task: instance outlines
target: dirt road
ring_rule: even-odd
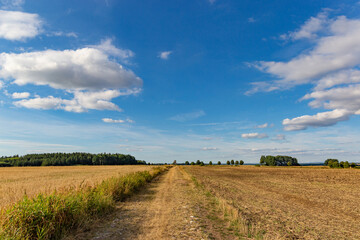
[[[119,204],[115,213],[109,216],[107,220],[95,224],[86,231],[67,238],[68,239],[129,239],[133,240],[140,239],[208,239],[201,226],[201,222],[198,217],[197,210],[201,211],[192,197],[194,192],[194,188],[191,181],[179,167],[173,167],[166,173],[161,176],[153,182],[146,188],[126,201]]]

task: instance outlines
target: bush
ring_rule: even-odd
[[[189,165],[189,161],[187,161],[186,160],[185,165]]]

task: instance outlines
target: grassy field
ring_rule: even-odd
[[[0,168],[0,182],[2,183],[0,186],[0,208],[5,207],[21,199],[24,196],[25,192],[27,196],[32,197],[40,193],[48,194],[56,190],[60,192],[69,190],[71,188],[77,188],[80,186],[93,186],[105,179],[115,176],[122,176],[130,173],[139,171],[150,170],[152,166],[140,165],[133,165],[129,166],[86,166],[42,167],[16,167]]]
[[[236,225],[238,232],[251,238],[268,239],[360,239],[360,234],[358,230],[360,226],[360,207],[358,203],[360,198],[360,190],[359,185],[360,171],[356,169],[332,169],[321,167],[263,167],[247,166],[235,167],[219,166],[206,167],[191,166],[183,168],[194,177],[194,180],[216,199],[218,207],[229,216],[232,221],[232,225]]]

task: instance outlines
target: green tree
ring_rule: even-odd
[[[193,162],[191,162],[191,165],[195,165],[195,163]]]
[[[210,160],[209,165],[212,165],[212,161],[211,162]]]
[[[244,161],[242,160],[240,160],[240,165],[243,165],[244,163]]]
[[[345,161],[343,165],[344,168],[350,168],[350,165],[348,161]]]
[[[218,165],[221,165],[221,161],[218,161]]]
[[[187,161],[186,160],[185,165],[189,165],[189,161]]]
[[[229,160],[226,162],[228,166],[229,164],[230,166],[230,161]]]
[[[234,160],[231,160],[231,165],[234,165]]]
[[[239,161],[237,159],[235,162],[235,165],[239,165]]]
[[[355,168],[356,166],[356,164],[354,163],[352,163],[350,164],[351,168]]]
[[[199,161],[198,159],[196,162],[196,165],[200,165],[201,163],[200,159]]]

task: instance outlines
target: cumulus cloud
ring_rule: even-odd
[[[104,110],[123,111],[117,105],[111,102],[112,99],[125,94],[125,93],[118,90],[102,90],[104,91],[92,92],[87,92],[77,91],[73,92],[75,98],[71,99],[64,99],[56,97],[50,96],[44,98],[38,97],[31,99],[26,99],[19,101],[14,102],[14,105],[18,107],[22,107],[34,109],[40,109],[44,110],[55,109],[61,109],[70,112],[75,112],[79,113],[88,111],[89,110]]]
[[[277,140],[286,140],[286,136],[282,134],[278,134],[272,139]]]
[[[18,40],[23,41],[29,38],[32,38],[38,35],[42,31],[42,27],[43,23],[39,16],[40,15],[16,11],[10,11],[0,10],[0,38],[2,38],[13,41]]]
[[[21,99],[30,97],[30,93],[28,92],[16,92],[12,93],[12,98],[17,99]]]
[[[340,121],[348,120],[350,115],[352,114],[352,113],[345,109],[336,109],[332,111],[318,113],[315,115],[306,115],[298,117],[292,119],[288,119],[288,118],[283,120],[284,130],[289,131],[302,130],[306,129],[311,126],[312,127],[319,127],[330,126],[335,124]]]
[[[179,114],[172,117],[169,119],[172,120],[182,122],[188,121],[196,119],[205,115],[205,112],[202,110],[198,111],[188,113],[180,114]]]
[[[360,20],[354,19],[349,19],[344,16],[340,16],[334,20],[329,21],[328,34],[317,39],[315,47],[309,52],[301,54],[287,62],[264,61],[258,62],[253,65],[260,70],[279,78],[279,80],[263,84],[259,83],[254,85],[254,89],[250,90],[250,93],[267,90],[270,91],[278,89],[284,89],[298,85],[317,81],[320,78],[328,74],[334,73],[336,71],[352,68],[360,64]]]
[[[267,134],[261,133],[245,133],[241,135],[242,138],[251,139],[260,139],[267,138],[268,136]]]
[[[167,60],[172,52],[173,51],[163,51],[165,52],[160,52],[159,55],[160,58],[164,60]]]
[[[304,96],[301,100],[310,100],[309,106],[313,108],[321,108],[329,110],[312,115],[304,115],[290,119],[288,118],[283,120],[284,129],[288,131],[299,130],[303,130],[309,127],[321,127],[333,125],[340,121],[346,121],[353,115],[360,114],[360,73],[359,69],[360,65],[360,19],[350,19],[345,16],[341,16],[334,18],[329,18],[326,11],[310,19],[298,30],[283,36],[293,40],[306,39],[312,39],[314,47],[285,62],[266,61],[255,63],[253,66],[266,73],[270,74],[278,79],[270,82],[257,82],[253,83],[253,88],[246,93],[248,95],[260,91],[270,91],[287,89],[298,85],[311,83],[315,86],[312,91]]]
[[[51,50],[21,53],[4,53],[0,54],[0,77],[9,80],[18,85],[32,84],[37,85],[47,85],[53,88],[58,89],[87,90],[99,90],[107,88],[116,89],[142,87],[142,80],[138,77],[130,70],[126,69],[121,65],[115,61],[110,59],[106,53],[98,49],[89,47],[75,50],[62,50],[64,51]]]
[[[61,37],[61,36],[70,37],[76,38],[79,36],[74,32],[69,32],[58,31],[54,32],[51,32],[46,34],[46,36],[52,37],[50,36]]]

